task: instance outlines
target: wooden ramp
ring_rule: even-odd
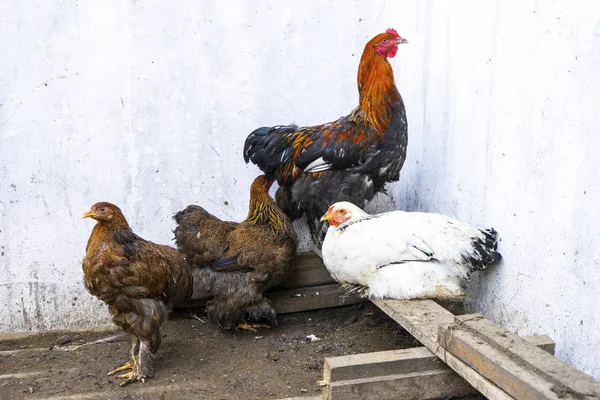
[[[479,314],[455,315],[432,300],[405,301],[397,300],[372,300],[376,305],[422,343],[425,347],[397,351],[346,356],[326,359],[324,364],[323,395],[325,399],[340,400],[363,399],[439,399],[480,393],[492,400],[535,400],[540,399],[583,400],[600,399],[600,382],[553,356],[554,342],[546,336],[519,337],[503,329]],[[267,294],[279,314],[348,305],[368,300],[344,292],[330,276],[319,257],[312,253],[299,254],[295,271],[287,281]],[[192,306],[202,305],[210,296],[195,286]]]
[[[411,301],[389,300],[373,300],[375,304],[401,325],[432,352],[482,394],[491,399],[600,399],[600,382],[562,361],[528,341],[505,330],[478,314],[455,316],[432,300]]]

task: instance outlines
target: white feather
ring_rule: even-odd
[[[454,219],[439,214],[396,211],[371,216],[351,203],[341,202],[334,205],[334,210],[339,207],[351,213],[350,220],[336,227],[330,225],[322,247],[323,260],[330,273],[338,282],[356,284],[367,287],[369,297],[406,299],[430,297],[439,297],[440,291],[456,296],[463,294],[462,285],[467,278],[471,266],[465,263],[464,257],[474,256],[473,238],[486,238],[480,230]]]
[[[310,173],[319,172],[323,171],[328,170],[331,168],[331,164],[326,162],[321,156],[310,163],[309,164],[303,171],[305,173]]]

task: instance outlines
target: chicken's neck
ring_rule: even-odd
[[[273,231],[277,232],[293,230],[291,227],[291,223],[283,211],[277,206],[272,198],[268,194],[264,193],[259,196],[251,196],[248,215],[244,223],[254,225],[268,225]]]
[[[358,72],[359,108],[364,118],[369,124],[375,128],[379,136],[383,135],[392,119],[395,103],[400,99],[400,95],[395,85],[392,67],[387,59],[378,54],[374,49],[365,49],[360,62]]]
[[[104,242],[108,242],[115,241],[121,244],[129,242],[136,238],[136,236],[131,229],[125,219],[120,220],[112,220],[107,222],[99,221],[93,228],[91,237]]]

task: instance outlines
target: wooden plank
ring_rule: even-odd
[[[455,318],[456,324],[439,327],[438,343],[483,376],[491,379],[506,392],[517,399],[573,399],[600,398],[600,382],[567,364],[496,325],[479,314],[459,316]]]
[[[359,297],[356,293],[349,294],[341,288],[339,284],[332,284],[306,287],[266,293],[266,296],[270,301],[278,314],[283,314],[335,307],[350,305],[368,301],[368,299]],[[192,308],[203,307],[208,299],[197,299],[188,303],[185,307]]]
[[[277,313],[281,314],[335,307],[354,304],[367,301],[367,299],[354,294],[348,294],[337,284],[332,284],[328,285],[324,285],[293,289],[266,294]]]
[[[442,398],[466,396],[479,394],[476,390],[425,347],[418,347],[409,349],[395,350],[326,358],[324,364],[324,387],[325,398],[341,399],[350,398],[370,398],[357,396],[356,394],[374,396],[378,398],[397,398],[401,399]],[[546,336],[528,336],[523,339],[553,352],[554,342]],[[426,375],[431,379],[426,382],[422,380]]]
[[[320,258],[312,252],[304,252],[306,253],[301,253],[297,256],[295,269],[288,278],[283,283],[276,287],[273,291],[277,291],[285,289],[290,289],[311,286],[322,285],[336,283],[327,270]]]
[[[331,382],[398,374],[418,372],[428,370],[448,368],[444,362],[425,347],[416,347],[414,348],[384,351],[325,358],[323,382]],[[547,351],[552,352],[555,344],[548,336],[524,336],[523,340]]]
[[[423,399],[474,395],[478,392],[425,347],[419,347],[408,349],[387,351],[328,358],[324,361],[324,399],[370,399],[374,398],[387,399]]]
[[[335,281],[328,272],[322,261],[317,255],[312,252],[305,252],[298,254],[293,272],[285,281],[270,291],[280,291],[286,289],[291,289],[311,286],[315,286],[335,283]],[[194,287],[190,306],[197,306],[199,301],[210,299],[212,296],[201,288],[197,275],[198,269],[193,270],[194,280]]]
[[[437,341],[438,326],[447,326],[453,323],[454,315],[431,300],[403,300],[373,299],[373,303],[401,325],[434,354],[442,359],[445,363],[474,387],[478,391],[488,398],[496,400],[508,400],[513,398],[492,382],[475,371],[465,363],[439,345]]]
[[[534,335],[530,336],[522,336],[523,339],[537,347],[550,354],[554,356],[555,350],[555,343],[549,336],[545,335]]]
[[[324,382],[332,382],[375,377],[380,376],[393,375],[445,368],[445,364],[425,347],[414,348],[367,353],[325,358],[324,363]]]
[[[421,371],[409,374],[393,375],[381,377],[358,379],[349,381],[335,382],[325,388],[323,398],[327,400],[367,400],[378,399],[419,400],[447,398],[449,394],[461,396],[467,396],[477,393],[474,389],[466,384],[451,369],[447,369]]]

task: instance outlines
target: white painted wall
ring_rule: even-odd
[[[592,129],[599,125],[600,6],[593,2],[537,3],[533,1],[444,2],[440,1],[268,1],[48,0],[0,1],[0,318],[0,331],[34,330],[107,324],[105,308],[82,289],[80,264],[93,222],[79,217],[95,201],[108,200],[120,205],[136,233],[160,243],[170,243],[174,226],[170,215],[190,203],[200,203],[221,217],[240,221],[246,215],[249,184],[258,173],[257,167],[244,165],[241,154],[244,137],[259,125],[294,122],[304,125],[332,120],[352,110],[357,100],[355,76],[358,60],[367,39],[391,26],[411,41],[392,61],[408,109],[410,130],[409,153],[400,185],[390,186],[391,202],[402,208],[438,211],[481,225],[493,225],[501,233],[505,262],[472,283],[473,307],[518,333],[548,333],[557,341],[558,356],[600,378],[600,317],[597,305],[600,283],[598,160],[593,156],[600,140]],[[378,198],[379,209],[390,208],[390,198]]]
[[[469,2],[435,2],[421,5],[413,15],[418,31],[411,43],[411,54],[402,53],[400,88],[408,103],[410,131],[409,155],[398,192],[397,205],[402,208],[440,212],[483,226],[494,226],[501,235],[500,249],[504,257],[503,264],[480,275],[471,286],[472,308],[518,334],[549,334],[557,343],[557,356],[600,379],[600,157],[600,2],[473,1]]]

